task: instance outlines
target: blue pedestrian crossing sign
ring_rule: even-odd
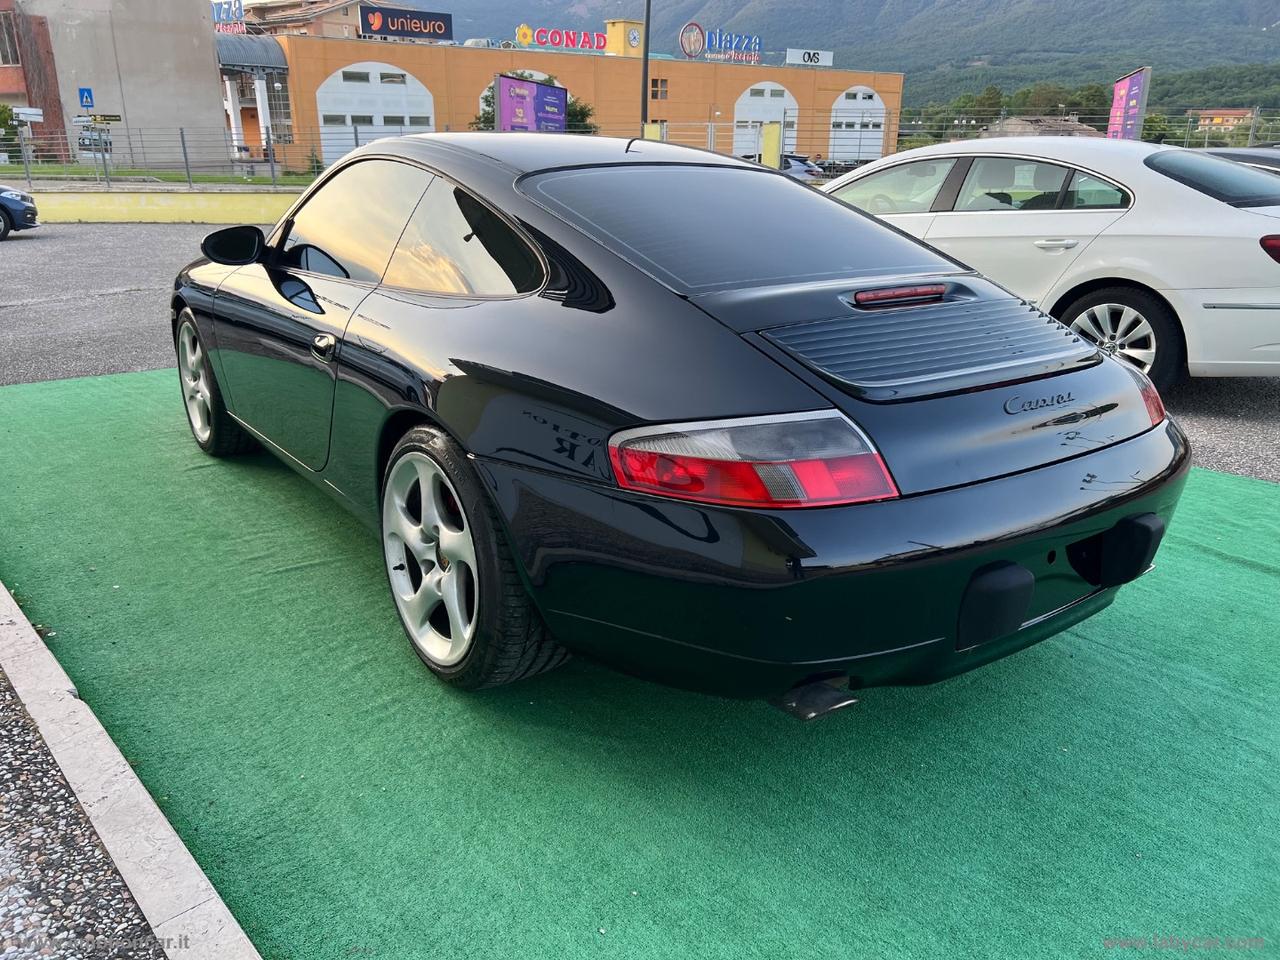
[[[79,104],[82,109],[90,109],[94,107],[94,96],[92,88],[82,87],[79,90]]]

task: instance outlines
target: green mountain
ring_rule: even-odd
[[[653,51],[677,54],[677,32],[682,23],[692,19],[707,27],[760,34],[770,62],[779,62],[788,45],[836,49],[836,65],[907,73],[907,104],[950,101],[959,93],[976,92],[992,82],[1008,91],[1044,80],[1072,86],[1090,82],[1107,82],[1142,65],[1152,65],[1156,75],[1220,65],[1280,63],[1280,4],[1271,0],[928,0],[654,0]],[[641,0],[473,0],[455,17],[456,31],[467,36],[511,37],[518,23],[595,26],[607,17],[641,17]]]

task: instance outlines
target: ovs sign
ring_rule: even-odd
[[[539,27],[535,28],[522,23],[516,30],[516,40],[522,46],[536,45],[543,47],[566,49],[603,50],[606,44],[606,34],[598,31]]]

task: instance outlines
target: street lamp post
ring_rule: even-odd
[[[645,0],[642,48],[642,72],[641,109],[640,113],[642,128],[649,122],[649,62],[651,7],[651,0]]]

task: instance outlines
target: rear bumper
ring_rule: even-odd
[[[1170,302],[1182,323],[1187,343],[1188,370],[1194,376],[1280,376],[1280,288],[1246,288],[1242,289],[1203,289],[1159,291]]]
[[[1127,517],[1153,513],[1168,524],[1185,481],[1190,449],[1177,425],[1169,422],[1148,433],[1098,452],[1014,476],[895,501],[825,509],[761,512],[714,508],[636,496],[494,461],[481,461],[481,471],[501,511],[535,600],[553,633],[567,645],[627,671],[669,683],[738,696],[767,696],[814,677],[848,675],[853,686],[929,683],[974,668],[1046,638],[1101,610],[1113,600],[1117,588],[1089,582],[1072,564],[1081,544],[1106,533]],[[957,650],[962,599],[974,573],[994,563],[1017,564],[1034,575],[1034,590],[1018,630]]]

